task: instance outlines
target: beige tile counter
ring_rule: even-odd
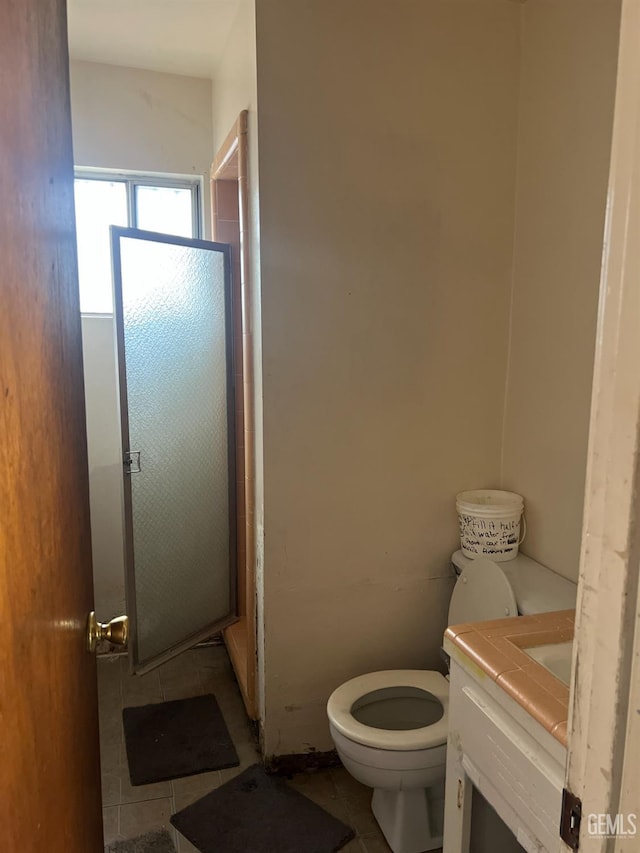
[[[561,743],[566,747],[569,692],[569,688],[542,665],[531,658],[524,649],[545,645],[565,642],[573,640],[575,611],[571,610],[451,626],[445,632],[445,641],[456,646]]]

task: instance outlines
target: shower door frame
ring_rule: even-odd
[[[128,649],[130,674],[143,675],[206,639],[228,627],[238,620],[237,571],[237,548],[236,480],[235,401],[233,302],[233,289],[230,245],[196,238],[189,238],[152,232],[130,227],[111,226],[116,342],[123,465],[123,500],[125,584],[126,606],[130,624],[130,635]],[[137,637],[137,605],[135,583],[135,561],[133,531],[133,511],[131,475],[126,475],[124,469],[124,454],[130,450],[128,395],[126,372],[122,289],[115,284],[122,281],[120,237],[126,237],[173,245],[217,251],[223,255],[224,266],[226,391],[229,522],[229,612],[223,617],[210,623],[159,654],[141,663],[138,658]]]
[[[257,554],[256,503],[256,443],[254,361],[255,294],[252,289],[251,269],[252,229],[249,201],[248,175],[249,163],[249,114],[246,109],[240,113],[215,156],[210,172],[213,239],[232,245],[233,297],[235,315],[234,334],[235,381],[237,394],[235,404],[237,451],[236,461],[237,469],[238,621],[224,631],[224,638],[249,719],[257,720],[259,716],[257,691],[258,667],[256,566]],[[235,185],[237,194],[237,211],[232,210],[228,199],[221,197],[219,190],[222,184],[231,182]]]

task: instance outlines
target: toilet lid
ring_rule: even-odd
[[[458,578],[452,595],[449,612],[448,624],[452,625],[518,616],[517,602],[511,584],[498,564],[486,559],[472,560]]]

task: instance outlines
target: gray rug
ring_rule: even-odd
[[[261,766],[255,765],[171,817],[171,823],[202,853],[335,853],[354,837],[353,830],[278,778],[267,775]]]
[[[105,847],[105,853],[177,853],[171,837],[167,830],[162,830],[150,832],[129,840],[117,841]]]

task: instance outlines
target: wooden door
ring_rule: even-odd
[[[73,170],[64,0],[0,0],[0,387],[0,847],[9,852],[98,853],[102,847],[96,675],[94,658],[85,650],[85,627],[93,596],[92,588],[87,466],[73,200]]]

